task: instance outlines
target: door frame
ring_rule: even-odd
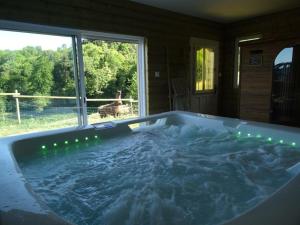
[[[28,32],[40,34],[56,35],[69,37],[73,38],[72,39],[75,66],[74,64],[75,78],[76,98],[78,110],[78,125],[83,126],[88,125],[87,116],[86,91],[84,79],[84,67],[82,49],[82,38],[92,38],[101,40],[105,40],[135,43],[138,45],[137,58],[138,90],[139,112],[140,117],[148,115],[148,78],[146,70],[145,39],[144,37],[138,36],[126,35],[122,34],[83,30],[79,29],[65,28],[60,27],[27,23],[4,20],[0,20],[0,29],[3,30],[21,32]]]
[[[142,117],[148,115],[147,83],[147,78],[145,66],[146,63],[145,58],[145,37],[127,35],[111,33],[100,32],[88,31],[83,31],[80,35],[80,44],[82,47],[82,38],[109,41],[124,42],[128,43],[137,44],[138,47],[137,52],[137,67],[138,89],[138,102],[139,116]],[[87,116],[87,112],[83,113]],[[83,70],[82,72],[84,77]]]

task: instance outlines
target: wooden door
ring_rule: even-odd
[[[216,115],[218,111],[218,82],[219,48],[219,43],[216,41],[201,39],[192,38],[190,44],[191,42],[191,78],[190,109],[194,112],[207,114]]]

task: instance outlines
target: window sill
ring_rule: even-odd
[[[216,90],[214,88],[213,90],[199,91],[194,91],[194,93],[192,94],[197,95],[203,95],[216,94]]]

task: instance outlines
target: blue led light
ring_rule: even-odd
[[[292,146],[294,146],[295,148],[296,144],[295,142],[294,142],[292,142]]]
[[[267,140],[270,142],[272,141],[272,138],[270,137],[269,136]]]
[[[280,140],[279,143],[282,144],[285,142],[282,140]]]
[[[251,134],[249,133],[246,135],[249,137],[251,137]]]

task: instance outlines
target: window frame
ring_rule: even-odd
[[[240,85],[240,63],[241,59],[239,43],[254,41],[262,39],[262,35],[260,34],[253,34],[255,35],[244,36],[235,38],[235,45],[234,64],[234,73],[233,82],[233,86],[235,89],[239,89]]]
[[[60,27],[27,23],[3,20],[0,20],[0,29],[2,30],[22,32],[27,32],[39,34],[54,35],[63,36],[72,38],[72,45],[74,57],[74,70],[75,76],[74,76],[76,92],[76,102],[78,109],[78,126],[84,126],[88,125],[87,114],[86,89],[84,79],[84,68],[82,48],[82,38],[90,38],[102,40],[117,41],[130,43],[134,43],[138,45],[137,55],[138,61],[137,70],[138,78],[138,82],[139,116],[142,117],[148,115],[148,98],[147,91],[148,89],[146,68],[145,43],[145,38],[140,36],[136,36],[102,32],[68,28],[64,28]]]
[[[195,95],[216,94],[217,90],[217,86],[218,80],[217,81],[218,76],[219,64],[219,42],[212,40],[203,39],[197,38],[192,37],[190,41],[191,47],[191,75],[192,77],[191,81],[192,89],[192,93]],[[214,51],[214,67],[213,72],[214,70],[213,79],[213,89],[211,89],[196,91],[196,51],[202,49],[213,49]]]

